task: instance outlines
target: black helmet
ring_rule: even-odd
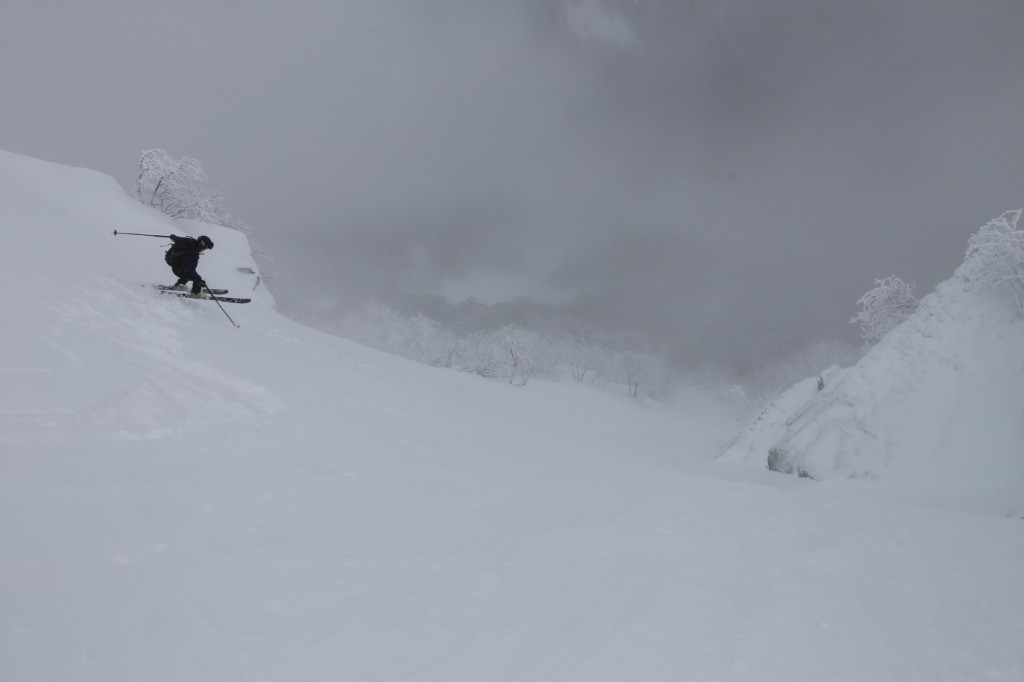
[[[212,241],[209,237],[205,235],[198,236],[197,243],[201,249],[212,249],[214,245]]]

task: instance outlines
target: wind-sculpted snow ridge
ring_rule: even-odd
[[[856,365],[847,369],[834,368],[817,377],[801,382],[769,404],[723,454],[723,458],[817,480],[850,478],[879,480],[886,486],[899,486],[918,499],[939,501],[1000,514],[1013,515],[1024,500],[1024,323],[1007,290],[967,290],[959,274],[937,287],[936,291],[922,300],[917,311],[870,349]]]

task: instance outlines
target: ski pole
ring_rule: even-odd
[[[171,236],[169,235],[160,235],[139,233],[121,232],[115,229],[113,232],[114,236],[123,235],[145,236],[149,237],[168,238]]]
[[[213,295],[208,286],[204,284],[204,288],[209,296],[216,302],[218,306],[233,325],[236,328],[240,328],[238,324],[234,321],[223,307],[217,297]]]

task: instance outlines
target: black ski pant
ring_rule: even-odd
[[[171,264],[172,272],[179,278],[175,285],[185,285],[189,280],[193,282],[191,289],[191,293],[196,294],[201,293],[202,289],[205,285],[204,280],[194,271],[189,271],[179,264]]]

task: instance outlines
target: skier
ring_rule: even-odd
[[[170,289],[177,290],[183,290],[187,281],[192,281],[191,296],[199,297],[206,284],[196,270],[200,255],[214,246],[212,241],[207,235],[202,235],[195,239],[188,237],[181,237],[171,234],[169,236],[173,243],[165,255],[165,260],[179,280]]]

